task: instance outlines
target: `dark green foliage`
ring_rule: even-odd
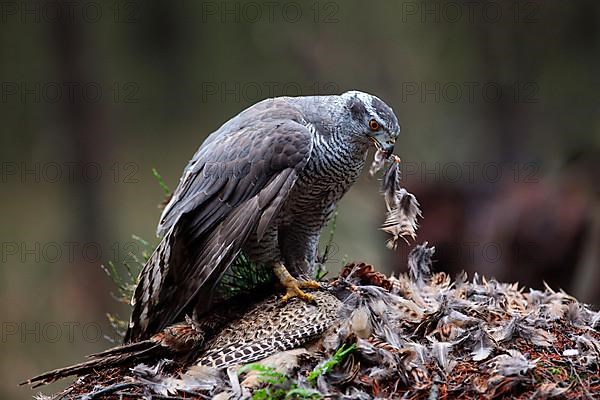
[[[335,353],[333,356],[322,364],[316,367],[308,376],[308,381],[314,383],[320,375],[325,375],[332,371],[334,367],[342,363],[349,354],[356,349],[355,343],[347,347],[344,343]]]
[[[259,290],[262,294],[273,291],[275,281],[275,277],[271,267],[257,264],[251,261],[245,254],[241,253],[234,262],[225,274],[217,286],[214,299],[220,302],[237,296],[252,295]]]
[[[101,267],[113,281],[117,288],[116,293],[111,293],[114,299],[121,303],[129,305],[138,282],[139,273],[150,256],[153,248],[150,243],[136,235],[131,235],[137,246],[133,247],[137,250],[137,254],[130,251],[122,263],[122,268],[118,268],[113,261],[109,261],[106,265],[101,265]],[[111,325],[117,334],[122,338],[127,328],[127,321],[122,319],[112,313],[107,313],[107,317]]]
[[[239,370],[239,375],[244,374],[250,371],[254,371],[258,372],[258,381],[266,386],[254,391],[252,397],[253,400],[273,400],[296,399],[319,399],[323,396],[315,390],[299,387],[297,383],[284,374],[281,373],[270,367],[259,364],[247,364]]]

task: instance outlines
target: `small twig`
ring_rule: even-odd
[[[106,387],[101,389],[81,396],[81,400],[89,400],[97,398],[101,396],[113,393],[122,389],[134,387],[138,384],[131,382],[129,383],[121,383]]]
[[[330,233],[327,244],[326,244],[323,255],[321,258],[321,263],[325,263],[327,261],[329,254],[331,246],[332,248],[334,236],[336,230],[337,224],[338,211],[335,211],[335,212],[332,219]]]

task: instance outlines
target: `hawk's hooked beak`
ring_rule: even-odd
[[[369,138],[375,145],[377,149],[383,151],[388,159],[393,152],[394,148],[395,138],[388,133],[384,131],[378,131],[369,136]]]

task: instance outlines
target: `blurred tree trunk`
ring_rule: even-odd
[[[64,143],[70,143],[61,158],[74,162],[77,168],[94,164],[100,167],[103,176],[97,183],[90,179],[82,179],[81,175],[69,183],[73,205],[71,216],[71,238],[77,238],[79,248],[88,243],[93,243],[101,249],[103,259],[110,253],[109,228],[105,222],[109,220],[102,202],[102,187],[110,175],[110,161],[106,159],[111,146],[110,132],[106,127],[107,114],[106,103],[110,97],[107,87],[103,87],[99,78],[88,68],[94,64],[90,58],[97,56],[92,49],[94,41],[86,29],[90,25],[80,21],[74,22],[65,17],[52,24],[50,33],[52,44],[55,48],[58,75],[57,80],[74,86],[77,94],[63,101],[64,108],[59,129],[60,133],[68,136]],[[70,287],[74,287],[81,291],[80,299],[95,299],[84,307],[103,314],[107,309],[108,279],[98,279],[104,275],[97,260],[91,260],[80,251],[76,251],[74,260],[65,271],[65,284],[72,280]],[[84,96],[80,89],[87,86],[96,85],[103,89],[99,102]],[[59,15],[68,15],[71,10],[62,3],[53,3],[52,7],[58,7]]]

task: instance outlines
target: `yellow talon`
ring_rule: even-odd
[[[295,297],[297,297],[306,302],[315,302],[315,297],[302,291],[301,289],[320,289],[321,287],[318,282],[310,280],[308,281],[302,281],[295,278],[290,274],[282,263],[276,263],[274,266],[274,272],[280,282],[286,289],[286,293],[281,300],[284,303]]]
[[[297,287],[290,287],[286,288],[286,294],[282,297],[281,302],[284,303],[295,297],[297,297],[306,302],[312,303],[315,302],[315,297],[312,295],[308,294],[304,292],[296,286]]]
[[[316,281],[312,280],[302,281],[304,280],[297,280],[298,285],[300,288],[307,289],[321,289],[321,285]]]

